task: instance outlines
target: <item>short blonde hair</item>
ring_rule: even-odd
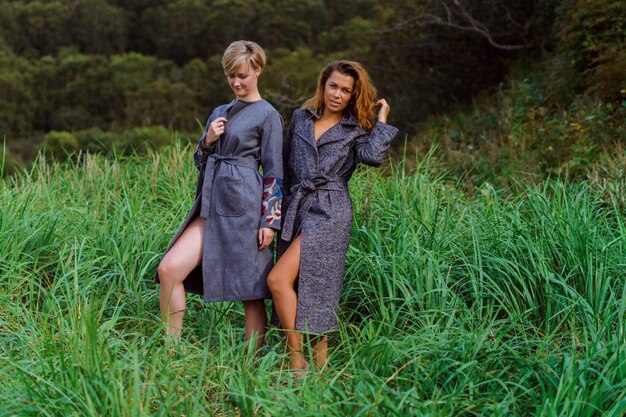
[[[243,66],[249,65],[255,70],[264,68],[266,61],[266,55],[262,48],[256,43],[251,41],[239,40],[230,44],[225,51],[222,60],[222,64],[225,74],[231,74],[235,72]]]

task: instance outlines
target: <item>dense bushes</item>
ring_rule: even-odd
[[[60,131],[51,131],[44,136],[43,147],[46,152],[48,152],[57,159],[64,159],[72,153],[78,150],[78,139],[72,133]]]
[[[93,153],[101,153],[128,154],[137,153],[142,154],[150,149],[154,150],[174,143],[180,140],[180,136],[163,126],[152,126],[148,127],[138,127],[118,134],[103,131],[97,127],[76,132],[56,131],[48,132],[44,137],[41,150],[58,160],[63,160],[79,151],[85,151]]]
[[[480,186],[486,181],[502,186],[514,185],[521,177],[532,182],[539,178],[562,176],[578,179],[586,178],[598,162],[605,161],[616,145],[623,146],[626,141],[626,70],[626,3],[608,0],[552,2],[554,13],[554,29],[550,32],[551,40],[542,47],[551,52],[540,56],[519,57],[510,68],[508,78],[494,90],[486,90],[474,97],[471,103],[459,103],[453,112],[428,117],[412,144],[425,154],[435,143],[444,166],[454,175],[461,177],[467,187]]]
[[[585,91],[594,93],[601,99],[607,101],[618,101],[626,98],[626,37],[626,2],[613,0],[572,0],[561,5],[559,20],[559,32],[557,36],[557,54],[555,58],[557,68],[554,79],[556,85],[560,87],[557,91],[567,102],[575,93]]]
[[[532,181],[550,176],[555,177],[566,176],[572,179],[583,179],[589,175],[594,165],[605,158],[613,147],[626,145],[626,104],[604,103],[586,95],[576,95],[568,105],[557,105],[545,96],[551,87],[547,82],[551,77],[540,69],[535,69],[533,78],[513,79],[510,84],[501,86],[497,92],[477,97],[472,104],[454,113],[432,117],[413,143],[420,153],[425,153],[434,146],[448,172],[463,179],[465,185],[469,188],[480,186],[487,181],[500,187],[513,185],[521,178]]]

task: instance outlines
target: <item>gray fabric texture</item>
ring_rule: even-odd
[[[249,102],[240,99],[215,109],[209,118],[194,155],[199,174],[195,201],[183,223],[168,246],[166,253],[193,219],[201,215],[205,220],[202,265],[197,268],[183,281],[186,291],[202,294],[205,301],[234,301],[253,300],[272,297],[265,281],[273,264],[274,252],[273,245],[258,252],[258,231],[261,226],[280,230],[281,186],[283,174],[282,157],[282,141],[283,123],[280,115],[271,104],[264,100]],[[210,147],[204,146],[204,140],[211,122],[219,117],[227,117],[225,130],[216,144]],[[154,280],[159,280],[158,270]],[[262,169],[262,176],[259,171],[259,165]]]
[[[315,142],[313,121],[321,115],[309,110],[297,109],[293,115],[283,149],[283,157],[285,174],[283,207],[284,221],[278,245],[279,256],[285,251],[290,243],[300,233],[302,237],[300,268],[297,283],[298,300],[296,316],[296,330],[312,333],[323,333],[336,328],[339,299],[344,278],[345,260],[352,225],[353,209],[347,184],[359,162],[379,167],[385,160],[390,143],[398,131],[395,127],[378,122],[370,133],[359,127],[354,117],[346,112],[339,123],[329,129]]]

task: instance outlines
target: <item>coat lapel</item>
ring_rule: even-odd
[[[343,115],[341,120],[338,124],[330,128],[320,139],[317,143],[318,147],[328,143],[351,139],[356,126],[358,126],[355,118],[350,112],[346,111]]]
[[[230,122],[233,118],[250,104],[249,102],[245,102],[241,100],[235,99],[233,102],[229,103],[228,107],[226,109],[224,117]]]
[[[226,105],[221,109],[220,110],[216,116],[216,118],[221,117],[225,117],[228,119],[230,115],[231,110],[233,109],[237,101],[236,99]],[[223,144],[222,143],[224,138],[220,137],[217,142],[217,146],[216,153],[218,154],[222,154],[222,148]]]
[[[231,110],[235,105],[237,101],[236,99],[235,99],[223,107],[217,116],[218,117],[228,117]]]
[[[306,108],[306,116],[303,123],[296,124],[294,132],[299,137],[310,145],[317,150],[317,143],[315,142],[314,129],[313,122],[314,124],[314,118],[319,118],[319,115],[314,113],[310,108]],[[321,114],[321,110],[317,113]]]

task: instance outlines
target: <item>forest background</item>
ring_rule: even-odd
[[[595,162],[618,161],[624,157],[620,147],[626,139],[624,120],[626,109],[626,2],[611,0],[467,0],[349,1],[177,0],[68,0],[60,1],[0,1],[0,132],[5,142],[2,158],[5,174],[31,165],[37,152],[45,147],[51,155],[61,159],[81,151],[112,153],[142,152],[180,139],[195,141],[212,108],[233,98],[220,67],[221,53],[233,39],[254,39],[267,50],[268,64],[260,85],[262,93],[289,120],[291,112],[312,94],[320,68],[334,58],[361,60],[392,107],[392,123],[400,127],[408,145],[397,141],[397,147],[423,154],[434,147],[444,169],[471,188],[487,181],[503,187],[520,178],[537,179],[552,175],[586,178]]]

